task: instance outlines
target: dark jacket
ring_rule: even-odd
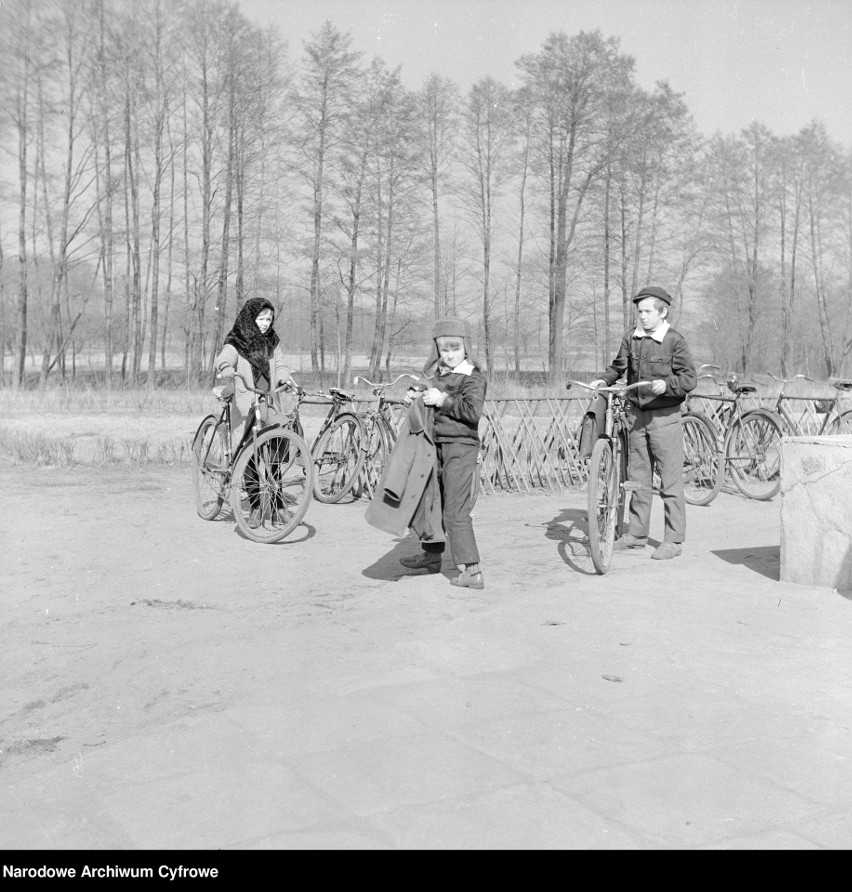
[[[487,384],[485,376],[480,369],[474,366],[470,374],[452,372],[442,375],[437,372],[431,380],[432,385],[447,394],[443,404],[435,409],[434,431],[436,443],[452,442],[479,445],[478,425],[483,411]]]
[[[375,494],[366,510],[365,518],[372,526],[397,536],[403,536],[410,528],[422,541],[443,542],[444,537],[441,513],[441,500],[436,471],[436,448],[433,434],[434,412],[415,399],[410,408],[408,417],[401,425],[396,442],[388,458]]]
[[[627,385],[640,381],[662,380],[666,382],[666,391],[658,396],[643,387],[627,393],[627,400],[645,410],[679,405],[696,386],[696,369],[683,335],[670,327],[660,343],[650,336],[636,337],[635,328],[625,333],[617,355],[606,371],[598,376],[611,386],[626,372]]]

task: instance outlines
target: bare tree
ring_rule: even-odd
[[[26,378],[26,356],[28,344],[29,289],[27,239],[29,171],[29,152],[33,137],[31,122],[33,95],[32,84],[35,65],[35,21],[32,0],[22,0],[0,8],[0,37],[3,57],[8,61],[0,70],[4,75],[3,103],[4,111],[11,123],[16,139],[15,157],[17,173],[18,225],[18,287],[16,307],[17,340],[15,350],[17,356],[13,384],[23,388]]]
[[[827,378],[834,375],[837,363],[834,339],[843,332],[835,330],[831,323],[830,277],[827,271],[832,250],[832,234],[836,225],[836,197],[839,183],[843,180],[843,160],[838,149],[829,139],[824,125],[815,122],[801,133],[805,161],[804,206],[810,251],[810,259],[821,341],[822,360]]]
[[[780,330],[779,334],[780,348],[779,362],[782,378],[792,374],[792,358],[794,331],[793,322],[796,300],[798,249],[800,236],[804,185],[802,173],[803,158],[796,137],[773,138],[770,149],[771,159],[769,183],[778,218],[778,225]]]
[[[452,81],[432,72],[416,97],[425,145],[424,158],[431,202],[434,268],[434,311],[436,317],[447,311],[446,294],[442,292],[442,281],[440,223],[441,217],[439,204],[446,170],[453,156],[454,146],[454,129],[458,115],[458,88]]]
[[[341,127],[352,100],[351,90],[357,71],[358,53],[350,52],[351,37],[341,33],[327,20],[320,30],[305,47],[305,57],[294,101],[298,114],[297,150],[299,171],[310,188],[313,225],[310,283],[310,313],[311,361],[314,372],[321,370],[318,349],[321,338],[319,328],[321,294],[322,290],[320,264],[322,253],[326,167],[329,154],[335,151],[342,136]]]
[[[419,162],[416,155],[416,144],[413,138],[415,105],[412,95],[405,92],[400,80],[399,68],[389,72],[381,60],[375,59],[368,75],[368,88],[376,97],[376,125],[370,165],[371,206],[375,233],[374,253],[375,259],[375,314],[369,369],[370,377],[378,375],[387,332],[391,277],[399,252],[396,242],[397,226],[406,208],[410,211],[413,206],[411,194],[415,184],[415,175]]]
[[[603,170],[607,160],[606,99],[614,91],[628,91],[634,60],[619,53],[618,41],[613,38],[604,40],[598,32],[583,32],[570,38],[561,32],[548,36],[540,53],[523,56],[517,63],[534,109],[534,129],[537,145],[537,169],[548,190],[549,272],[548,315],[549,323],[548,364],[550,376],[560,374],[563,364],[563,349],[569,254],[590,186]]]
[[[459,197],[476,232],[482,249],[482,312],[486,366],[490,373],[493,368],[491,321],[491,277],[492,255],[495,232],[495,206],[509,175],[509,154],[512,147],[511,115],[513,110],[511,94],[507,88],[489,77],[474,83],[468,96],[463,113],[462,144],[460,162],[467,175],[459,190]]]

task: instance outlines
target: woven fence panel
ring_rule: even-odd
[[[591,400],[586,397],[569,396],[560,398],[522,399],[486,399],[479,430],[482,443],[480,451],[480,471],[481,489],[484,494],[503,492],[527,493],[537,491],[563,492],[584,487],[587,479],[586,462],[579,457],[578,446],[580,425]],[[823,431],[826,405],[824,399],[809,397],[784,397],[781,401],[790,418],[796,420],[803,434],[814,434]],[[699,411],[708,416],[718,431],[724,426],[722,416],[733,402],[731,396],[690,394],[683,410]],[[740,406],[743,411],[761,407],[778,411],[778,398],[746,394],[741,397]],[[831,418],[852,406],[852,402],[844,397],[831,411]],[[363,410],[372,403],[368,400],[356,400],[356,409]]]
[[[852,397],[828,398],[802,395],[777,397],[760,396],[756,394],[745,394],[740,399],[740,407],[743,412],[756,408],[764,408],[773,412],[779,417],[785,434],[803,436],[824,434],[830,430],[833,421],[844,412],[852,410]],[[732,397],[714,394],[706,395],[693,393],[689,395],[685,403],[685,410],[700,412],[709,418],[721,435],[724,431],[725,417],[733,402]]]
[[[558,398],[486,400],[479,432],[482,440],[480,477],[485,494],[499,491],[528,492],[537,490],[564,491],[581,487],[587,479],[585,464],[580,458],[577,450],[578,430],[589,400],[575,397]]]

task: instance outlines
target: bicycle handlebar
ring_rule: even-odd
[[[406,373],[402,373],[394,380],[389,382],[375,383],[370,381],[363,376],[356,376],[353,380],[353,384],[364,384],[374,388],[383,390],[394,385],[404,378],[409,378],[416,382],[420,382],[421,380],[417,375]]]
[[[581,381],[571,381],[567,386],[569,389],[574,383],[586,389],[598,392],[605,392],[620,395],[645,385],[651,385],[653,381],[640,381],[630,385],[617,385],[594,387]]]
[[[815,381],[812,378],[802,373],[796,374],[793,379],[785,379],[777,376],[770,372],[768,373],[770,377],[779,382],[785,384],[791,383],[797,379],[802,378],[809,381]]]
[[[284,382],[273,388],[268,391],[259,390],[249,385],[245,378],[239,373],[235,372],[233,378],[239,378],[245,389],[260,396],[267,397],[283,390],[290,389],[300,390],[299,386],[293,381]]]

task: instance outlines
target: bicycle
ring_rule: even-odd
[[[811,382],[815,379],[800,373],[792,379],[784,379],[768,373],[770,377],[782,384],[773,410],[781,421],[789,436],[852,434],[852,409],[841,411],[839,405],[841,400],[849,396],[852,389],[852,380],[836,379],[830,382],[837,392],[833,397],[812,399],[803,397],[792,397],[784,393],[784,386],[800,378]],[[791,399],[808,400],[812,401],[815,414],[824,416],[814,430],[804,423],[805,416],[809,416],[808,408],[804,409],[797,417],[785,401]]]
[[[628,385],[593,387],[583,382],[573,381],[571,385],[577,385],[605,396],[607,400],[604,429],[594,444],[588,464],[587,510],[590,548],[593,565],[600,576],[609,570],[614,542],[624,533],[628,492],[637,491],[642,485],[628,480],[628,430],[626,422],[626,395],[628,391],[653,383],[647,380]]]
[[[219,415],[210,414],[201,421],[192,441],[194,460],[194,494],[197,513],[203,520],[215,520],[227,499],[238,527],[246,537],[255,542],[272,543],[282,540],[302,521],[310,502],[313,485],[313,466],[309,449],[303,438],[288,426],[277,422],[268,425],[270,401],[276,394],[288,388],[287,383],[267,392],[258,390],[249,385],[241,375],[236,374],[248,391],[254,394],[250,415],[235,448],[231,427],[231,408],[234,391],[232,383],[214,387],[213,393],[222,405]]]
[[[780,468],[781,440],[784,433],[782,423],[774,412],[762,407],[742,409],[741,398],[758,390],[754,384],[741,382],[732,373],[724,384],[713,378],[714,382],[721,388],[726,387],[733,394],[732,398],[720,400],[720,405],[711,417],[690,410],[689,414],[702,416],[712,427],[715,435],[715,443],[712,450],[718,453],[718,459],[714,462],[710,444],[702,440],[696,441],[695,448],[704,451],[698,459],[706,470],[715,474],[715,478],[704,480],[706,493],[704,504],[709,504],[720,492],[727,472],[742,494],[756,500],[770,500],[780,491]]]
[[[300,416],[300,407],[308,398],[317,398],[330,403],[328,411],[310,448],[314,467],[313,495],[318,501],[328,504],[337,503],[353,490],[360,476],[365,459],[363,447],[365,433],[363,424],[353,407],[354,394],[332,387],[327,394],[323,391],[309,392],[294,382],[293,390],[297,399],[291,415],[290,425],[296,433],[305,438]]]
[[[364,437],[362,441],[363,462],[355,489],[358,496],[373,498],[388,456],[396,441],[401,424],[407,417],[408,409],[403,399],[387,397],[386,390],[406,378],[418,384],[422,380],[416,375],[404,373],[392,381],[381,383],[374,383],[362,376],[356,376],[353,380],[353,384],[363,384],[372,388],[373,395],[379,398],[377,405],[362,412],[358,416],[364,431]]]

